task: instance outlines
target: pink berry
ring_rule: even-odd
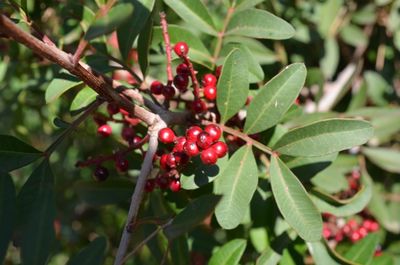
[[[99,134],[104,137],[108,137],[110,136],[112,132],[112,127],[107,124],[100,126],[97,131],[98,133]]]
[[[210,148],[203,150],[200,155],[200,157],[203,163],[206,164],[215,164],[217,161],[218,157],[213,148]]]
[[[161,142],[166,144],[171,143],[174,141],[176,137],[175,134],[172,129],[168,128],[164,128],[159,131],[159,139]]]
[[[359,232],[358,231],[354,231],[350,236],[350,240],[353,242],[359,241],[362,237],[361,236]]]
[[[186,56],[188,54],[189,48],[186,42],[179,42],[175,44],[174,49],[175,53],[180,57]]]
[[[325,227],[323,229],[323,237],[326,239],[328,239],[332,234],[331,230],[329,228]]]

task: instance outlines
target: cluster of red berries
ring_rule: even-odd
[[[149,179],[146,184],[146,191],[150,192],[157,186],[162,189],[170,188],[172,191],[176,192],[180,190],[180,171],[184,165],[188,163],[192,157],[199,155],[202,163],[209,165],[215,164],[219,158],[224,157],[227,153],[228,149],[226,144],[219,140],[222,133],[220,128],[217,125],[211,124],[205,127],[204,130],[198,126],[192,126],[186,130],[186,135],[177,137],[172,129],[168,128],[164,128],[159,131],[159,141],[165,144],[174,144],[169,153],[164,153],[159,156],[160,169],[163,171],[154,179]]]

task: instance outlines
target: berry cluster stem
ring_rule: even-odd
[[[193,92],[195,99],[198,99],[199,97],[199,85],[193,65],[189,58],[187,56],[183,56],[184,63],[188,66],[190,73],[190,75],[191,79],[193,88]]]
[[[218,33],[218,36],[216,45],[214,50],[213,59],[213,64],[215,65],[217,61],[222,48],[223,40],[225,33],[225,32],[230,21],[235,10],[235,7],[233,6],[228,9],[224,22],[222,30]]]
[[[160,21],[162,28],[163,37],[165,45],[167,61],[167,71],[168,85],[171,85],[173,81],[173,76],[171,62],[172,61],[170,39],[168,32],[168,25],[165,12],[160,12]]]

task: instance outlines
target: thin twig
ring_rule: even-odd
[[[168,85],[171,85],[173,81],[173,76],[172,72],[171,59],[172,61],[170,39],[168,32],[168,26],[165,12],[160,12],[160,21],[162,28],[163,37],[165,45],[167,62],[167,71]]]
[[[190,73],[191,80],[192,82],[193,92],[195,99],[198,99],[200,95],[199,94],[200,92],[199,85],[193,65],[189,58],[187,56],[183,56],[184,61],[187,66],[188,66]]]
[[[212,61],[214,66],[215,66],[222,48],[223,40],[225,33],[225,32],[230,21],[235,10],[235,7],[233,6],[228,9],[224,22],[222,30],[218,33],[217,43],[216,44],[213,55]]]
[[[161,261],[160,265],[164,265],[166,263],[169,251],[170,251],[170,247],[171,241],[168,240],[167,247],[163,255],[163,257]]]

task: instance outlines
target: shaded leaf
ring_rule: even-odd
[[[8,172],[13,170],[24,166],[33,162],[42,156],[41,152],[29,145],[12,136],[8,135],[0,135],[0,167],[2,172]]]
[[[360,46],[366,45],[368,43],[368,39],[362,30],[358,27],[354,25],[350,24],[342,28],[340,32],[341,37],[344,41],[346,43],[355,47]]]
[[[224,62],[220,78],[219,78],[217,86],[217,106],[219,111],[221,115],[221,123],[225,122],[234,115],[242,108],[246,101],[249,89],[248,84],[248,80],[247,65],[245,60],[242,54],[239,49],[235,49],[227,56]]]
[[[242,239],[235,239],[230,241],[225,244],[212,255],[209,261],[208,265],[235,265],[239,264],[240,259],[244,252],[247,244],[246,240]]]
[[[98,237],[95,239],[88,245],[84,248],[77,254],[70,259],[67,264],[68,265],[101,265],[103,264],[105,249],[106,251],[107,242],[106,238],[102,237]]]
[[[274,145],[274,150],[282,154],[294,156],[319,156],[341,151],[355,146],[364,144],[373,134],[373,129],[370,123],[361,120],[349,119],[328,119],[309,124],[289,131]]]
[[[199,0],[164,0],[164,2],[180,16],[184,20],[191,25],[196,25],[196,29],[201,31],[212,35],[217,36],[218,34],[212,19],[205,5]]]
[[[138,42],[137,46],[138,52],[138,59],[141,71],[144,77],[145,76],[146,76],[148,69],[149,61],[148,59],[150,47],[152,41],[153,31],[153,19],[149,18],[144,27],[138,38]]]
[[[79,86],[83,84],[83,82],[71,75],[64,72],[62,72],[62,73],[51,81],[49,85],[46,89],[45,96],[46,103],[50,103],[54,101],[59,98],[62,94],[71,89]]]
[[[324,54],[320,61],[320,66],[322,71],[327,79],[331,79],[335,73],[339,63],[340,54],[339,53],[339,47],[337,42],[335,38],[330,37],[326,39],[325,38],[324,47]]]
[[[236,3],[235,7],[235,11],[238,11],[250,8],[255,6],[260,3],[264,1],[265,0],[237,0]]]
[[[340,263],[339,263],[332,258],[327,250],[325,245],[319,241],[315,241],[317,242],[307,242],[307,246],[311,254],[316,265],[340,265]]]
[[[217,207],[215,213],[219,224],[225,229],[232,229],[238,226],[244,217],[249,208],[249,204],[254,193],[257,187],[258,179],[258,174],[257,165],[251,147],[247,145],[242,147],[232,155],[220,176],[215,183],[215,193],[223,195],[221,202]]]
[[[75,97],[72,102],[70,106],[70,110],[73,114],[77,114],[78,111],[78,113],[86,107],[96,99],[97,95],[97,94],[94,90],[87,86],[86,86],[80,90]]]
[[[244,132],[248,134],[254,134],[265,130],[277,124],[282,118],[297,97],[304,84],[306,76],[306,69],[304,64],[297,63],[286,67],[283,71],[278,74],[262,87],[258,93],[251,102],[248,108],[246,121],[244,129]]]
[[[218,203],[222,197],[211,194],[207,194],[209,195],[204,195],[198,198],[193,201],[173,219],[172,223],[165,228],[164,232],[169,239],[173,239],[178,237],[183,234],[189,231],[194,227],[198,225],[207,217],[211,214]]]
[[[387,171],[394,173],[400,173],[400,151],[395,150],[387,148],[363,148],[362,151],[368,158],[369,160],[378,166]]]
[[[320,214],[308,195],[301,183],[285,164],[277,157],[274,154],[271,158],[270,175],[270,179],[272,191],[277,204],[280,211],[290,226],[294,228],[301,238],[307,241],[311,242],[320,240],[322,231],[322,220]]]
[[[15,189],[14,184],[10,175],[2,173],[0,173],[0,236],[0,262],[2,265],[8,248],[8,246],[12,236],[15,221],[16,197],[16,193]]]
[[[355,244],[348,250],[344,256],[349,259],[360,264],[369,264],[373,257],[374,253],[379,241],[379,237],[377,233],[371,233],[364,238],[360,241]]]
[[[294,35],[295,31],[291,25],[287,22],[280,18],[268,12],[263,10],[253,9],[248,9],[235,13],[234,13],[228,25],[226,30],[225,35],[238,35],[256,38],[271,39],[277,40],[290,38]]]
[[[387,98],[392,92],[392,88],[390,84],[379,74],[377,72],[371,71],[365,71],[364,74],[365,81],[367,86],[367,93],[369,97],[373,102],[374,103],[379,106],[384,106],[388,105],[388,101]]]

